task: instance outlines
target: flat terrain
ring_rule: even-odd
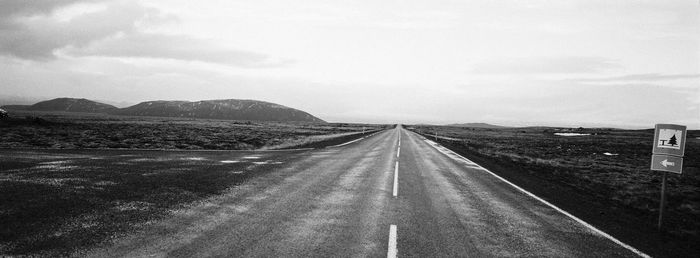
[[[700,131],[689,131],[683,175],[670,174],[667,190],[668,202],[663,231],[656,230],[661,182],[661,172],[649,170],[653,130],[634,130],[567,128],[510,128],[494,129],[417,126],[411,128],[435,140],[435,132],[438,132],[438,142],[490,169],[500,175],[628,242],[645,250],[654,256],[665,257],[698,257],[700,253],[700,196]]]
[[[8,150],[1,156],[13,155],[12,160],[25,160],[9,169],[2,169],[2,175],[13,178],[2,182],[25,182],[31,186],[51,189],[38,193],[28,190],[20,195],[34,195],[25,205],[41,202],[39,196],[63,196],[54,190],[76,193],[56,199],[71,202],[84,195],[87,202],[94,199],[80,189],[98,195],[120,187],[134,187],[131,191],[144,193],[132,199],[128,196],[103,204],[105,208],[83,214],[126,214],[159,207],[168,200],[181,199],[181,204],[163,208],[163,216],[133,222],[133,229],[99,241],[73,245],[75,254],[99,257],[111,256],[198,257],[206,256],[307,257],[385,256],[395,251],[400,256],[463,256],[633,257],[637,255],[537,200],[522,193],[470,161],[459,159],[445,149],[413,133],[399,127],[344,146],[312,150],[265,152],[222,152],[112,151],[103,153],[48,150],[23,152]],[[77,230],[74,236],[96,232],[112,233],[112,229],[98,227],[113,220],[106,217],[77,215],[73,218],[36,227],[45,236],[61,236]],[[28,254],[37,252],[38,248],[27,248],[38,236],[29,234],[25,238],[10,236],[16,239],[25,239],[25,249],[11,241],[3,241],[3,254]],[[55,183],[47,180],[51,175],[69,175],[84,168],[97,174],[95,180],[59,180]],[[30,211],[20,206],[16,210],[3,208],[3,216],[20,219],[31,214],[47,214],[39,210]],[[222,189],[218,194],[188,202],[186,197],[217,189]],[[150,195],[148,189],[162,189],[155,192],[171,192],[170,196]],[[117,172],[98,172],[118,164],[124,169]],[[138,183],[149,176],[163,176],[158,180]],[[245,178],[224,180],[226,176],[249,175]],[[173,174],[181,174],[180,180],[166,178]],[[55,254],[55,250],[48,249],[44,254]],[[100,205],[92,203],[83,206],[92,207]],[[134,181],[119,181],[122,177]],[[8,198],[3,204],[16,199]],[[23,211],[25,216],[14,215]]]
[[[78,149],[88,148],[95,149],[146,149],[237,150],[276,149],[325,146],[330,145],[322,142],[339,138],[338,143],[361,136],[363,131],[367,133],[386,128],[385,125],[331,123],[291,123],[177,118],[167,117],[136,117],[86,113],[23,111],[13,111],[10,118],[0,120],[0,148],[39,148]]]

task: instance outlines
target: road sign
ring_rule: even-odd
[[[652,155],[651,170],[663,171],[660,206],[659,210],[658,229],[662,228],[664,208],[665,206],[666,182],[667,172],[682,174],[683,160],[685,146],[686,134],[686,126],[670,124],[656,124]]]
[[[682,173],[683,159],[682,157],[679,157],[667,155],[661,155],[653,154],[652,157],[651,166],[651,170],[671,172],[680,174]]]
[[[686,128],[685,126],[669,124],[656,124],[655,129],[655,134],[653,148],[653,154],[663,154],[676,156],[681,157],[684,155],[686,135]]]

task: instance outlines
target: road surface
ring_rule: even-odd
[[[635,257],[639,255],[531,196],[525,194],[476,165],[460,158],[430,141],[399,126],[394,130],[387,130],[366,139],[339,147],[307,151],[278,170],[251,180],[225,194],[186,210],[176,212],[169,218],[155,223],[142,232],[117,241],[112,246],[91,251],[88,256],[139,257],[366,257],[492,257],[528,256],[535,257]]]

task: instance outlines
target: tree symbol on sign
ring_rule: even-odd
[[[677,144],[677,140],[675,136],[675,133],[669,140],[668,144],[672,146],[675,146]]]

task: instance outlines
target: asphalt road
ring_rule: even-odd
[[[396,255],[400,257],[522,257],[634,257],[638,255],[533,197],[527,195],[472,163],[464,160],[418,135],[399,127],[344,146],[303,152],[276,171],[253,179],[222,195],[185,210],[175,212],[172,217],[155,223],[142,232],[117,241],[114,245],[89,252],[88,256],[195,257],[383,257]]]

